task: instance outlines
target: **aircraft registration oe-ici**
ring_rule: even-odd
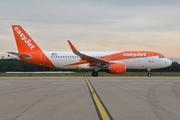
[[[45,66],[56,68],[69,69],[81,69],[92,70],[92,76],[96,77],[97,76],[99,71],[104,71],[111,74],[123,74],[125,73],[127,69],[147,69],[148,71],[147,76],[151,77],[151,73],[150,71],[151,69],[155,69],[164,68],[170,66],[172,63],[172,61],[164,57],[161,53],[150,51],[96,51],[83,51],[81,52],[77,50],[71,42],[72,41],[68,40],[67,41],[71,49],[71,51],[47,51],[40,48],[35,42],[20,25],[12,25],[12,28],[14,35],[18,51],[19,52],[8,52],[8,56],[26,62],[28,62],[40,65]]]

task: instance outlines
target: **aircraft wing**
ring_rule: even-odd
[[[105,63],[103,64],[109,64],[109,62],[108,61],[93,57],[89,56],[85,54],[80,53],[74,46],[70,41],[69,39],[68,42],[70,46],[70,47],[74,54],[78,55],[82,60],[85,60],[89,63],[91,64],[89,65],[98,64],[100,63],[101,64]]]
[[[31,58],[31,55],[27,54],[23,54],[14,52],[7,52],[7,53],[20,57],[26,58],[27,60],[27,58]]]

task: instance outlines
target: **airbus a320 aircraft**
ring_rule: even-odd
[[[162,54],[156,52],[148,51],[111,51],[107,52],[99,51],[79,52],[70,41],[68,39],[68,43],[72,51],[46,51],[41,49],[34,41],[25,31],[20,25],[12,25],[12,28],[17,46],[18,52],[7,52],[10,54],[7,56],[14,58],[27,62],[50,67],[68,69],[89,69],[93,71],[91,76],[98,76],[98,71],[106,71],[107,73],[116,74],[123,74],[125,73],[127,69],[146,69],[148,70],[148,74],[147,74],[150,78],[151,74],[150,71],[151,69],[155,69],[167,67],[171,65],[172,63],[169,59],[165,58]]]

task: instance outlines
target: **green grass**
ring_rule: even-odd
[[[91,72],[78,72],[74,73],[60,73],[62,74],[58,73],[7,73],[9,74],[5,73],[0,73],[0,76],[14,76],[12,77],[17,76],[91,76]],[[147,76],[147,72],[128,72],[122,75],[116,74],[110,74],[103,72],[99,72],[99,76]],[[180,72],[151,72],[152,74],[152,76],[180,76]]]

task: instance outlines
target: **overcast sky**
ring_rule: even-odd
[[[12,24],[17,24],[21,25],[43,50],[70,50],[66,39],[70,39],[73,44],[81,51],[108,50],[122,51],[123,50],[143,50],[156,51],[161,53],[167,57],[176,57],[180,58],[180,0],[28,0],[0,0],[0,55],[5,55],[9,51],[17,51],[11,27]]]

